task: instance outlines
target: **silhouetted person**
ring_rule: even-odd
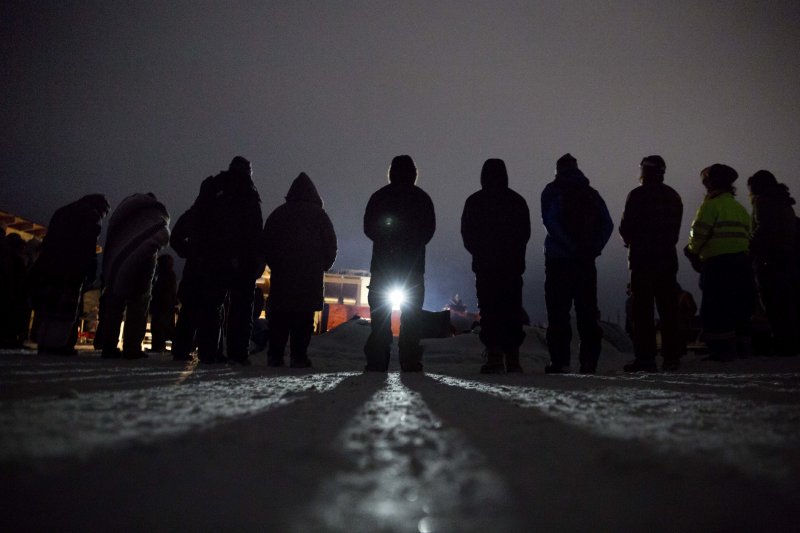
[[[752,235],[750,245],[750,255],[753,261],[760,299],[766,313],[773,339],[773,352],[777,355],[793,355],[797,353],[797,310],[796,293],[790,288],[798,286],[795,252],[796,232],[795,215],[793,207],[795,201],[791,196],[787,186],[779,183],[773,174],[765,170],[760,170],[748,179],[747,183],[750,190],[753,209],[752,216]]]
[[[547,339],[550,361],[544,370],[548,373],[570,372],[570,345],[572,334],[570,319],[570,311],[574,302],[578,333],[580,337],[579,359],[581,373],[595,373],[601,348],[602,332],[598,322],[596,257],[600,255],[613,230],[613,224],[605,203],[578,167],[576,159],[567,153],[557,161],[555,179],[544,188],[541,197],[542,220],[548,232],[545,241],[545,296],[548,318]]]
[[[31,273],[35,311],[40,320],[37,335],[39,352],[72,355],[76,354],[78,307],[84,284],[89,285],[95,280],[97,267],[96,248],[102,220],[109,212],[109,204],[102,194],[90,194],[77,201],[58,209],[51,218],[41,251]]]
[[[376,191],[368,201],[364,217],[364,232],[373,243],[371,266],[371,278],[368,296],[371,318],[371,332],[364,349],[367,361],[365,371],[387,371],[392,341],[391,318],[392,308],[391,293],[400,290],[405,297],[400,305],[401,313],[399,344],[400,367],[404,371],[422,371],[422,348],[419,343],[419,317],[424,299],[425,247],[435,232],[435,216],[433,204],[428,194],[415,185],[417,177],[417,168],[409,155],[399,155],[392,160],[389,170],[389,184]]]
[[[323,207],[323,202],[312,181],[305,173],[301,173],[292,183],[285,198],[286,202],[274,210],[266,220],[263,233],[263,248],[264,258],[271,271],[269,301],[270,318],[269,327],[269,345],[267,357],[269,366],[283,366],[286,343],[290,339],[290,367],[301,368],[312,366],[306,351],[313,331],[314,312],[323,309],[324,273],[334,263],[337,252],[337,241],[333,226]]]
[[[680,345],[680,354],[685,355],[688,351],[689,334],[695,327],[695,319],[698,309],[696,302],[692,294],[681,287],[680,284],[676,283],[677,306],[678,312],[678,322]]]
[[[6,234],[7,228],[3,224],[0,228],[1,232],[0,235],[0,348],[10,348],[14,347],[12,309],[9,304],[13,298],[15,282],[13,278],[13,263],[11,247],[8,237]]]
[[[143,194],[137,193],[125,198],[114,211],[109,220],[102,265],[103,288],[100,301],[98,330],[95,339],[95,347],[102,350],[102,357],[134,359],[147,357],[140,347],[145,336],[152,285],[158,252],[169,243],[169,216],[165,207],[152,193]],[[123,331],[123,349],[121,353],[117,347],[123,318],[125,323]]]
[[[219,351],[223,304],[228,296],[230,302],[227,320],[227,355],[230,362],[249,366],[248,349],[252,326],[253,289],[262,267],[258,251],[263,222],[259,195],[253,182],[250,162],[238,155],[230,162],[229,169],[204,180],[193,207],[195,219],[193,224],[197,241],[197,259],[199,271],[200,305],[198,328],[198,357],[201,363],[225,362]]]
[[[170,245],[177,255],[185,260],[182,276],[178,288],[177,296],[180,306],[174,332],[172,346],[173,361],[192,361],[191,352],[195,350],[198,318],[200,307],[200,276],[197,252],[197,239],[193,238],[194,228],[195,211],[190,208],[179,217],[173,226],[170,238]]]
[[[633,313],[633,339],[635,360],[623,366],[626,372],[657,371],[656,360],[656,330],[654,322],[654,304],[659,313],[662,345],[663,370],[678,370],[681,353],[677,311],[676,279],[678,268],[678,258],[676,247],[679,239],[683,210],[681,198],[676,191],[664,183],[666,164],[659,155],[644,157],[640,165],[640,186],[632,190],[627,197],[619,228],[619,232],[628,250],[628,260],[631,273],[631,289]]]
[[[482,373],[522,372],[519,355],[519,348],[525,336],[522,326],[522,290],[526,248],[530,235],[530,216],[527,203],[522,196],[508,187],[508,176],[504,162],[500,159],[489,159],[484,163],[481,173],[481,190],[471,195],[466,201],[461,219],[461,232],[465,248],[472,254],[472,268],[476,278],[476,287],[481,319],[480,339],[486,349],[486,362],[480,369]]]
[[[692,223],[689,242],[684,251],[695,269],[700,272],[700,283],[702,298],[700,314],[703,326],[705,341],[709,351],[709,359],[719,361],[731,360],[738,355],[749,355],[751,342],[750,320],[755,301],[754,277],[748,254],[750,231],[750,216],[742,205],[734,198],[735,190],[733,183],[739,176],[733,168],[722,164],[715,164],[701,171],[702,183],[706,190],[706,196],[699,208]]]
[[[21,349],[28,336],[28,322],[30,315],[28,292],[28,270],[25,257],[25,242],[19,234],[11,233],[5,237],[7,249],[5,281],[9,286],[8,294],[1,300],[4,313],[8,313],[0,325],[0,347],[16,349]]]
[[[175,324],[175,310],[177,303],[177,279],[174,270],[174,260],[171,255],[165,254],[158,257],[150,304],[151,330],[152,337],[151,346],[151,352],[164,352],[166,348],[166,341],[172,337]]]

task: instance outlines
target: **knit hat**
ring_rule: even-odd
[[[714,164],[701,170],[701,176],[704,184],[710,189],[722,189],[731,188],[738,177],[738,173],[732,168],[723,164]]]

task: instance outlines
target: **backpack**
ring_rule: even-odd
[[[576,249],[579,256],[595,257],[598,251],[597,247],[603,222],[603,214],[598,200],[596,191],[588,185],[581,185],[567,188],[563,190],[561,198],[561,222],[567,236]]]

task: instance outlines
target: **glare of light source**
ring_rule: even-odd
[[[388,296],[393,310],[401,309],[400,308],[406,299],[406,295],[404,290],[400,288],[395,288],[390,290]]]

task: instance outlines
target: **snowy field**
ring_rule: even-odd
[[[479,375],[482,348],[475,334],[425,341],[425,374],[399,374],[395,353],[389,374],[363,374],[362,348],[369,327],[353,321],[311,341],[312,370],[268,368],[265,353],[254,355],[252,368],[174,364],[166,354],[139,361],[104,360],[88,350],[75,358],[44,357],[20,352],[0,352],[0,461],[4,531],[274,531],[278,532],[647,531],[800,531],[800,358],[750,358],[721,365],[688,355],[679,373],[626,375],[618,371],[630,356],[605,343],[598,376],[542,374],[547,357],[541,329],[529,328],[523,351],[524,375]]]

